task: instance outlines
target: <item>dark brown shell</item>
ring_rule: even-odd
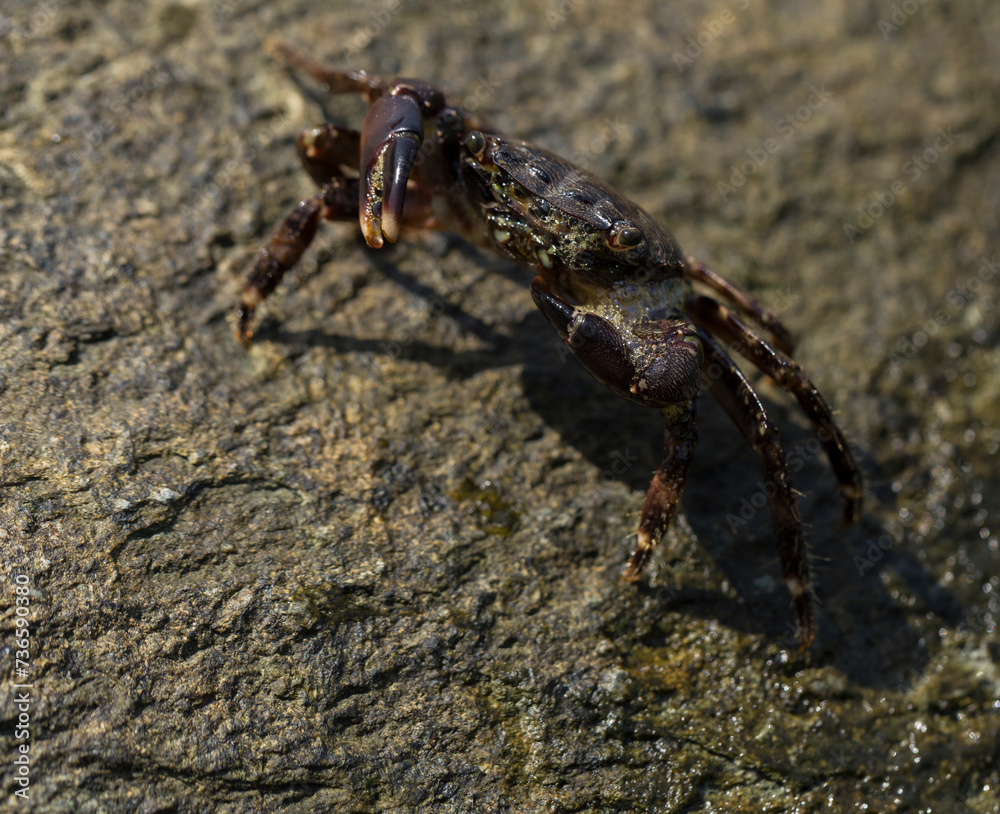
[[[596,177],[554,154],[523,142],[489,136],[489,157],[502,169],[533,194],[547,201],[550,205],[607,233],[617,224],[625,223],[634,225],[641,229],[646,241],[646,261],[656,265],[682,266],[682,257],[672,237],[646,212]]]

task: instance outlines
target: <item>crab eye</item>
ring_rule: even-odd
[[[609,244],[612,248],[625,249],[636,247],[642,242],[643,238],[642,232],[639,228],[628,224],[620,223],[615,225],[608,240]]]
[[[465,140],[466,145],[471,152],[477,156],[481,156],[486,146],[486,141],[484,135],[479,131],[475,130],[468,133]]]

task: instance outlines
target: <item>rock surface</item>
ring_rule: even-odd
[[[4,803],[18,800],[18,744],[28,743],[32,811],[663,812],[997,812],[1000,781],[1000,476],[1000,352],[996,305],[1000,250],[1000,4],[990,3],[529,2],[494,4],[386,0],[366,4],[46,2],[15,2],[0,15],[0,558],[3,583],[0,708]],[[715,406],[702,404],[700,445],[678,523],[638,586],[617,579],[660,442],[656,415],[615,399],[559,353],[555,336],[526,293],[530,275],[444,234],[409,240],[377,253],[363,247],[355,227],[332,224],[271,302],[249,353],[233,342],[232,305],[252,254],[312,184],[296,164],[294,135],[325,117],[357,126],[364,106],[293,78],[260,47],[273,34],[328,64],[435,80],[489,113],[500,127],[586,164],[668,224],[684,248],[755,291],[799,336],[798,358],[839,412],[870,483],[861,526],[837,532],[835,484],[794,402],[756,377],[786,441],[810,534],[823,616],[816,645],[805,655],[788,646],[789,611],[754,458]],[[15,662],[19,606],[31,626],[26,667]],[[18,692],[30,694],[29,726],[19,729]]]

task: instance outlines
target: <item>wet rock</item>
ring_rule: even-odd
[[[1000,25],[995,5],[521,3],[486,6],[416,1],[353,7],[221,2],[22,4],[0,18],[1,75],[0,552],[4,572],[3,795],[18,790],[17,744],[27,742],[32,810],[123,810],[550,811],[997,811],[1000,676],[997,447],[998,83],[993,55]],[[756,292],[799,337],[797,356],[835,407],[863,465],[871,494],[860,527],[838,533],[835,484],[794,401],[754,378],[783,432],[809,530],[822,615],[817,644],[805,655],[788,646],[790,615],[766,511],[753,509],[760,466],[716,407],[701,404],[701,440],[678,524],[637,586],[618,579],[660,441],[656,415],[615,399],[559,353],[557,339],[526,293],[530,274],[438,234],[371,253],[349,225],[330,225],[267,307],[249,352],[232,340],[234,297],[254,251],[312,185],[294,157],[296,132],[325,118],[359,124],[364,105],[295,80],[260,48],[274,34],[332,65],[419,76],[446,85],[508,131],[565,154],[616,185],[666,223],[685,249]],[[17,738],[16,683],[31,684],[30,739]],[[31,624],[27,659],[17,655],[18,607]]]

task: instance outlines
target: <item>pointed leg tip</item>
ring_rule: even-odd
[[[636,567],[634,564],[630,563],[623,572],[621,576],[622,581],[632,583],[637,582],[641,574],[641,569]]]
[[[648,557],[647,553],[638,548],[632,553],[627,565],[621,575],[622,580],[628,582],[636,582],[640,577],[644,569]]]
[[[795,640],[800,651],[805,651],[809,649],[814,639],[814,619],[812,603],[806,583],[798,577],[793,576],[785,579],[786,585],[792,596],[792,603],[796,619],[795,632]]]
[[[248,348],[252,345],[253,331],[249,326],[244,324],[241,322],[237,327],[234,334],[236,339],[243,347]]]
[[[262,48],[264,52],[269,55],[282,58],[286,58],[290,51],[289,47],[277,37],[272,36],[266,38],[263,44]]]
[[[635,548],[631,555],[625,570],[622,574],[622,581],[636,582],[642,575],[650,559],[654,544],[652,536],[640,530],[638,534],[638,540]]]
[[[811,609],[808,605],[803,606],[798,602],[794,602],[795,614],[794,637],[790,640],[786,637],[786,644],[795,645],[799,653],[809,650],[814,640],[814,621]],[[793,627],[789,623],[789,628]]]
[[[241,303],[236,312],[236,324],[235,337],[244,347],[249,348],[254,334],[253,327],[253,319],[257,307],[263,299],[258,290],[251,287],[244,291]]]
[[[847,528],[859,522],[861,518],[862,508],[862,497],[859,491],[852,489],[843,495],[841,512],[841,516],[838,522],[838,528]]]

